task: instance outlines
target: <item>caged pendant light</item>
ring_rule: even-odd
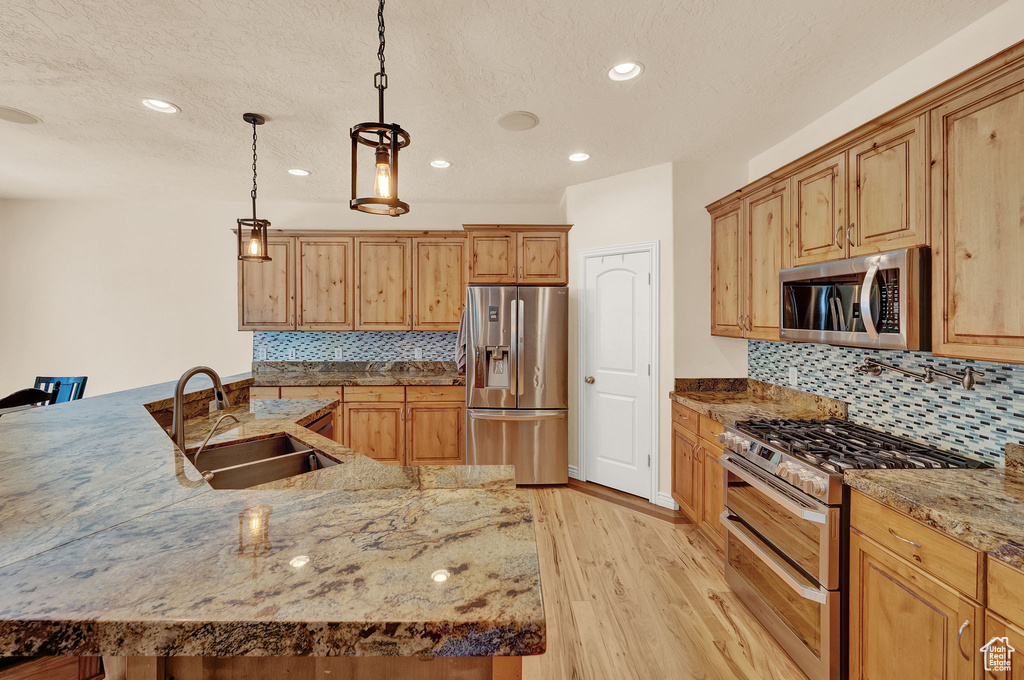
[[[238,259],[243,261],[262,262],[272,261],[268,251],[268,230],[271,224],[269,220],[257,218],[256,202],[257,198],[257,126],[266,123],[263,115],[252,113],[245,113],[242,120],[252,125],[253,130],[252,141],[253,163],[252,161],[253,183],[250,194],[252,205],[252,218],[238,218],[237,223],[238,251]]]
[[[410,144],[410,135],[397,124],[385,123],[384,106],[384,93],[388,86],[384,55],[385,45],[384,0],[380,0],[378,14],[379,47],[378,52],[379,70],[375,75],[374,81],[378,94],[379,121],[375,122],[360,123],[351,128],[350,135],[352,143],[351,192],[350,209],[375,214],[398,217],[409,212],[409,205],[398,198],[398,151]],[[360,145],[372,148],[374,155],[374,196],[358,198],[357,182],[359,149]]]

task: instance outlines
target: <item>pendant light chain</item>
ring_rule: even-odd
[[[380,65],[379,71],[375,76],[375,86],[379,93],[379,122],[384,124],[384,90],[388,87],[385,65],[385,47],[386,43],[385,36],[385,25],[384,14],[385,0],[380,0],[378,12],[378,24],[379,42],[378,57]]]
[[[253,129],[252,147],[253,157],[252,169],[253,173],[253,184],[251,192],[252,205],[253,209],[253,219],[256,219],[257,180],[257,125],[255,120],[252,125]]]

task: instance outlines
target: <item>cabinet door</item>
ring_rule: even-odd
[[[700,472],[700,462],[696,452],[698,440],[696,435],[677,424],[673,424],[672,457],[672,484],[671,493],[683,512],[687,514],[696,524],[699,520],[701,483]]]
[[[850,550],[850,680],[966,680],[979,677],[981,670],[979,649],[983,643],[983,607],[927,575],[859,533],[851,531]]]
[[[384,463],[405,464],[405,451],[404,404],[384,403],[346,403],[344,407],[345,419],[343,437],[347,446],[357,452]]]
[[[933,352],[940,355],[985,360],[1024,363],[1024,267],[1020,262],[1024,246],[1022,211],[1024,197],[1024,71],[1019,70],[965,94],[932,111],[932,195],[931,208],[933,235]]]
[[[298,262],[298,330],[313,330],[336,331],[352,330],[354,326],[353,298],[354,294],[353,275],[353,237],[312,238],[302,237],[297,239]]]
[[[512,231],[487,230],[469,231],[469,249],[470,253],[469,276],[469,283],[516,283],[517,276],[516,237]]]
[[[1009,657],[1009,673],[1005,669],[1005,665],[997,662],[996,655],[1003,652],[998,649],[992,649],[992,659],[983,658],[984,680],[1024,680],[1024,628],[1011,623],[991,612],[987,612],[985,622],[985,633],[984,638],[987,643],[997,638],[1006,638],[1006,643],[1015,650]],[[994,646],[1006,648],[1002,640],[992,642]]]
[[[406,408],[407,448],[407,457],[409,465],[424,464],[459,464],[464,463],[465,423],[465,406],[459,403],[424,403],[408,404]]]
[[[458,330],[465,299],[467,240],[459,238],[413,238],[413,330]]]
[[[792,265],[797,266],[846,258],[846,198],[847,186],[846,175],[847,163],[845,152],[822,162],[795,175],[793,179],[794,211],[792,237]]]
[[[355,239],[357,276],[355,330],[412,330],[411,298],[412,243],[410,238],[359,237]]]
[[[889,128],[849,150],[849,173],[850,227],[847,231],[850,257],[927,244],[929,240],[925,214],[927,195],[925,177],[927,172],[926,135],[927,116],[923,115],[908,122]]]
[[[720,516],[725,509],[723,484],[724,480],[724,470],[717,461],[723,452],[721,448],[702,438],[698,445],[697,453],[701,458],[701,477],[702,483],[700,521],[700,527],[711,540],[720,547],[724,549],[725,537],[725,530],[721,523]]]
[[[742,239],[741,248],[743,267],[745,309],[741,315],[745,329],[744,337],[765,340],[779,340],[780,308],[779,272],[784,266],[783,248],[785,232],[790,216],[790,196],[788,180],[754,193],[743,201],[744,228],[741,235]]]
[[[524,284],[546,284],[555,285],[568,283],[567,232],[522,231],[517,233],[518,282]]]
[[[295,300],[295,239],[291,237],[269,237],[268,242],[268,254],[272,259],[268,262],[238,262],[239,302],[239,330],[294,330],[296,325]]]
[[[711,222],[711,246],[712,258],[711,307],[712,311],[711,334],[732,337],[742,337],[743,331],[740,325],[742,288],[740,247],[741,241],[741,226],[740,205],[738,202],[712,215]]]

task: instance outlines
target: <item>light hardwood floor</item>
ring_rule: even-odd
[[[807,680],[803,674],[729,590],[719,564],[722,557],[701,536],[693,524],[673,524],[562,486],[532,490],[548,632],[548,650],[545,655],[523,658],[523,680]]]

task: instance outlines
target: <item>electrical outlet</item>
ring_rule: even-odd
[[[423,358],[423,349],[418,347],[414,349],[414,356],[415,360],[422,360]]]
[[[789,383],[791,387],[797,387],[798,383],[798,371],[796,367],[789,367]]]
[[[260,347],[257,352],[257,361],[268,361],[268,351],[266,347]]]
[[[296,348],[289,348],[288,352],[288,356],[289,360],[295,360],[297,357],[297,352]]]
[[[343,355],[343,348],[339,347],[334,349],[334,361],[342,361]]]

